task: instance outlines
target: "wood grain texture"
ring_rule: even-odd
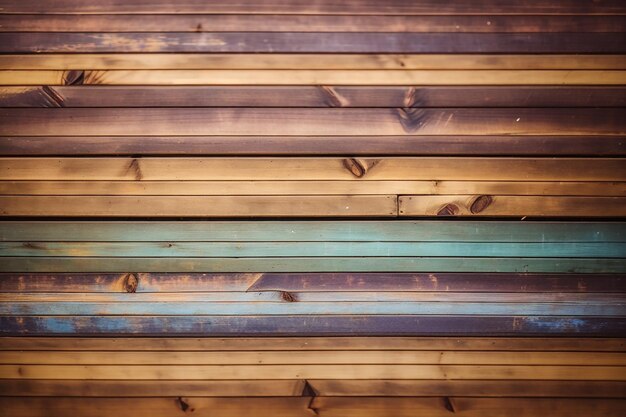
[[[147,53],[164,52],[187,53],[391,53],[407,54],[490,53],[573,54],[579,53],[626,54],[626,33],[497,33],[355,33],[249,32],[151,33],[134,32],[130,33],[64,33],[60,32],[30,33],[0,32],[0,52],[13,54],[30,53]]]
[[[448,135],[364,136],[251,136],[36,136],[0,137],[0,152],[4,155],[39,155],[44,156],[67,155],[75,156],[116,155],[166,155],[170,156],[193,155],[235,155],[240,156],[263,155],[281,155],[285,156],[302,155],[419,155],[520,156],[626,156],[626,141],[624,136],[571,135],[539,136],[510,135],[502,136],[452,136]]]
[[[435,107],[626,107],[626,87],[606,87],[574,86],[568,74],[568,88],[549,86],[542,87],[532,86],[464,86],[454,87],[448,86],[432,87],[330,86],[162,86],[157,87],[139,86],[33,86],[0,87],[0,107],[202,107]],[[602,72],[591,73],[590,83],[608,83],[608,79]],[[515,83],[523,81],[525,76],[516,73]],[[357,71],[352,71],[354,79],[346,78],[351,83],[357,80]],[[164,72],[164,81],[169,83],[169,74]],[[492,74],[490,83],[495,83],[497,74]],[[280,83],[289,79],[287,75],[282,79],[277,79]],[[390,81],[394,82],[394,75],[390,74]],[[28,81],[37,81],[37,75]],[[144,80],[150,80],[149,73]]]
[[[523,32],[623,32],[626,18],[619,15],[605,15],[601,16],[587,15],[569,16],[549,15],[537,16],[515,15],[462,15],[448,16],[426,15],[299,15],[185,14],[149,15],[76,15],[0,15],[0,32],[7,32],[213,32],[237,32],[244,28],[248,32],[452,32],[486,32],[490,33]]]
[[[1,0],[0,5],[6,14],[48,13],[57,14],[61,13],[82,14],[142,14],[147,13],[170,14],[204,13],[217,14],[299,14],[314,15],[318,14],[379,15],[481,15],[487,10],[493,13],[508,15],[525,14],[555,15],[566,14],[601,15],[624,14],[624,4],[618,0],[607,0],[600,3],[571,0],[562,0],[557,3],[549,0],[531,0],[522,4],[499,0],[481,0],[470,4],[456,0],[443,5],[433,0],[415,2],[403,0],[392,0],[382,3],[360,0],[343,3],[337,3],[331,0],[318,0],[314,3],[304,0],[274,0],[267,2],[262,2],[248,0],[226,1],[215,1],[208,5],[203,0],[189,0],[181,4],[173,4],[167,0],[134,0],[130,2],[119,0],[104,0],[97,3],[86,3],[75,0],[57,0],[53,3],[43,5],[35,0],[27,0],[17,3],[7,0]]]
[[[478,135],[625,135],[626,129],[622,109],[597,109],[459,108],[342,109],[252,108],[179,108],[89,109],[85,108],[41,109],[15,109],[1,108],[0,113],[0,136],[142,136],[184,136],[203,135],[226,136],[299,136],[343,136]]]
[[[143,54],[124,53],[98,54],[84,54],[0,54],[0,69],[7,70],[141,70],[158,69],[162,70],[251,69],[264,69],[268,70],[283,69],[391,70],[461,69],[470,70],[561,70],[565,69],[592,70],[615,70],[626,69],[626,55],[612,54],[575,55],[571,54],[382,54],[282,54],[278,53],[264,54],[175,53],[161,54],[157,53]],[[11,21],[16,22],[16,16],[8,16]],[[55,17],[51,15],[45,15],[46,20]],[[137,21],[138,16],[132,16],[132,20]],[[73,21],[81,18],[73,15]],[[115,20],[121,16],[113,16]]]

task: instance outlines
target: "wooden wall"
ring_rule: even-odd
[[[437,417],[624,416],[626,411],[626,7],[621,0],[486,0],[441,2],[430,0],[232,0],[226,1],[174,0],[0,0],[0,414],[14,417],[119,416],[411,416]]]

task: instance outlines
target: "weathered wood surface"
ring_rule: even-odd
[[[17,86],[13,87],[0,87],[0,107],[197,107],[398,107],[498,107],[617,107],[626,107],[626,87],[552,87],[516,86],[508,87],[476,86],[406,87],[367,87],[259,86],[165,86],[159,87],[137,86],[75,86],[37,87]],[[592,83],[608,83],[608,78],[599,73],[591,75]],[[496,74],[492,74],[491,82],[495,83]],[[29,83],[35,83],[37,79],[30,79]]]
[[[0,136],[0,152],[4,155],[39,155],[43,156],[66,155],[76,156],[113,155],[238,155],[242,156],[259,155],[280,155],[284,156],[301,155],[415,155],[417,150],[420,155],[438,155],[499,156],[506,155],[529,156],[626,156],[626,138],[622,135],[612,136],[600,135],[552,136],[540,135],[470,136],[454,135],[358,136],[264,136],[253,135],[245,136],[141,136]]]
[[[623,32],[626,18],[620,15],[584,15],[570,16],[548,15],[539,16],[517,15],[456,15],[452,16],[434,15],[273,15],[214,14],[120,15],[73,15],[69,14],[41,15],[0,15],[0,32],[206,32],[237,32],[244,28],[248,32],[453,32],[482,32],[495,33],[518,32]]]
[[[625,135],[626,127],[621,109],[594,109],[470,108],[427,108],[339,109],[311,108],[307,109],[289,108],[144,108],[122,109],[118,108],[96,109],[81,108],[45,109],[15,109],[1,108],[0,113],[0,136],[50,136],[171,135],[175,136],[204,135],[226,136],[249,135],[263,136],[300,135],[340,136],[415,135]]]
[[[230,274],[221,273],[211,274],[204,273],[178,274],[157,273],[111,274],[94,273],[71,274],[67,273],[51,274],[20,274],[0,273],[0,292],[5,293],[83,293],[127,292],[129,279],[135,284],[131,287],[136,293],[218,291],[280,291],[293,292],[308,291],[323,292],[376,291],[382,296],[388,291],[404,291],[419,292],[438,291],[442,294],[449,292],[470,292],[491,293],[495,292],[520,293],[532,292],[553,293],[626,293],[626,279],[623,274],[513,274],[475,273],[328,273],[274,274],[270,273]]]

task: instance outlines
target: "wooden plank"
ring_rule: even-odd
[[[488,194],[492,195],[601,196],[626,196],[626,182],[563,182],[479,181],[323,181],[130,181],[22,181],[0,181],[0,194],[7,195],[169,195],[177,196],[188,195],[223,195],[226,191],[233,195],[363,195],[396,194],[422,195]]]
[[[213,337],[183,338],[172,337],[162,338],[130,337],[123,338],[39,337],[0,337],[0,351],[8,350],[85,351],[101,350],[116,351],[124,350],[137,351],[251,351],[262,350],[266,351],[287,350],[313,351],[357,350],[361,351],[376,350],[396,351],[401,350],[414,350],[491,351],[504,350],[509,351],[626,352],[626,338],[544,338],[527,337],[523,338],[483,337],[308,337],[280,337],[224,338]]]
[[[152,380],[156,379],[179,380],[218,379],[228,380],[253,379],[309,379],[419,379],[440,380],[444,379],[529,380],[588,380],[623,381],[626,367],[620,366],[546,366],[542,365],[522,366],[478,365],[327,365],[319,364],[307,365],[172,365],[21,365],[0,365],[0,377],[7,379],[84,379],[88,380],[115,379]]]
[[[450,222],[438,220],[422,221],[398,220],[380,221],[284,221],[103,221],[0,221],[0,241],[120,241],[227,241],[234,242],[257,241],[334,241],[352,242],[357,241],[488,242],[626,242],[626,222],[521,222],[499,221],[486,222],[473,220]]]
[[[206,180],[349,180],[357,181],[380,180],[482,180],[491,181],[495,178],[502,181],[626,181],[626,165],[623,158],[519,158],[441,157],[335,158],[330,157],[308,158],[303,157],[275,158],[181,157],[161,158],[155,157],[133,158],[17,158],[5,157],[0,159],[0,180],[109,180],[118,181],[183,180],[187,181]]]
[[[414,292],[427,291],[454,292],[465,291],[487,293],[499,292],[520,293],[532,292],[555,293],[626,293],[626,276],[618,274],[546,274],[432,273],[428,274],[410,273],[362,273],[274,274],[270,273],[256,274],[213,274],[201,273],[181,274],[137,273],[132,275],[137,284],[135,291],[136,295],[143,293],[164,292],[227,291],[285,291],[290,292],[309,291],[324,292],[345,291],[374,291],[383,296],[388,291],[407,291]],[[70,274],[66,273],[52,274],[14,274],[0,273],[0,293],[40,293],[51,292],[76,293],[85,292],[90,293],[127,292],[126,284],[130,274]]]
[[[491,316],[381,316],[362,315],[358,316],[276,316],[272,317],[256,316],[108,316],[77,316],[73,317],[55,316],[0,316],[0,333],[4,336],[51,336],[55,335],[76,336],[86,335],[99,336],[131,335],[146,336],[156,335],[161,336],[322,336],[474,336],[548,336],[546,335],[620,337],[626,332],[626,319],[619,317]],[[350,378],[347,373],[341,378]],[[66,378],[67,374],[56,374]],[[413,373],[412,378],[418,377]]]
[[[566,88],[549,86],[544,87],[524,86],[498,87],[484,86],[404,87],[359,86],[353,87],[275,86],[163,86],[158,88],[143,86],[88,86],[31,87],[24,86],[10,87],[0,87],[0,107],[218,107],[222,106],[235,107],[404,107],[412,101],[413,107],[518,107],[522,105],[526,107],[626,107],[626,87],[612,87],[570,86]],[[608,83],[608,79],[599,73],[593,73],[593,83]],[[37,81],[37,75],[28,82]],[[525,78],[516,78],[518,83]],[[288,80],[288,76],[280,82]]]
[[[176,216],[197,217],[211,216],[216,217],[298,217],[307,216],[318,217],[355,216],[359,217],[374,216],[397,216],[397,205],[396,196],[381,195],[377,196],[349,196],[219,196],[193,197],[105,196],[87,198],[71,196],[36,196],[0,197],[0,216],[143,216],[166,217]]]
[[[465,352],[443,351],[396,351],[391,355],[386,351],[338,351],[328,351],[222,352],[132,352],[117,351],[114,356],[108,351],[75,352],[21,351],[0,351],[0,364],[29,365],[159,365],[262,365],[346,364],[365,365],[371,364],[410,365],[420,364],[443,365],[551,365],[568,366],[584,364],[588,366],[626,366],[626,354],[621,353],[575,352]]]
[[[261,108],[143,108],[123,109],[115,108],[99,109],[77,108],[52,109],[46,108],[17,109],[1,108],[0,113],[0,136],[75,136],[146,135],[150,136],[169,135],[189,136],[198,135],[233,136],[297,136],[301,135],[338,136],[473,135],[625,135],[626,129],[622,109],[598,109],[466,108],[452,109],[430,108],[387,109]]]
[[[39,257],[33,258],[5,257],[0,265],[0,272],[126,272],[132,270],[146,272],[253,272],[261,271],[272,272],[467,272],[521,272],[622,273],[626,272],[626,259],[594,258],[478,258],[444,257],[431,258],[419,257],[369,257],[365,258],[333,257],[308,258],[304,257],[282,258],[133,258],[80,257]]]
[[[626,18],[618,15],[589,15],[567,16],[550,15],[538,16],[512,15],[465,15],[447,16],[425,15],[351,15],[242,15],[216,14],[124,15],[49,15],[0,15],[0,32],[205,32],[236,32],[244,28],[248,32],[449,32],[492,32],[496,33],[521,32],[623,32]]]
[[[424,70],[263,70],[125,70],[85,71],[80,85],[165,85],[169,86],[186,85],[344,85],[442,85],[621,85],[626,83],[626,71],[604,70]],[[61,85],[68,84],[68,77],[66,71],[26,70],[2,70],[0,74],[0,85]],[[341,102],[342,97],[333,95],[329,100]]]
[[[502,196],[480,195],[459,195],[455,196],[399,196],[399,216],[533,216],[557,216],[618,217],[626,215],[626,198],[618,197],[573,197],[551,196]]]
[[[597,398],[623,398],[626,393],[626,383],[619,381],[531,381],[482,380],[478,381],[466,380],[445,381],[429,380],[309,380],[308,384],[321,396],[379,396],[384,395],[389,397],[420,396],[426,397],[434,396],[522,397]],[[304,380],[207,380],[200,381],[98,380],[0,380],[0,396],[11,397],[35,396],[40,397],[150,397],[160,396],[187,397],[207,396],[212,397],[300,396],[304,386]]]
[[[361,33],[335,32],[331,33],[273,32],[252,32],[146,33],[142,32],[122,33],[67,33],[63,32],[29,33],[0,32],[0,52],[5,53],[145,53],[165,52],[186,53],[383,53],[413,54],[424,53],[436,54],[459,53],[509,53],[539,53],[568,54],[585,53],[626,54],[626,33],[446,33]]]
[[[585,243],[508,243],[500,242],[490,243],[468,242],[174,242],[8,242],[0,242],[0,257],[122,257],[324,257],[360,257],[381,256],[402,257],[408,256],[419,257],[435,257],[439,256],[460,257],[543,257],[551,258],[568,257],[579,257],[626,258],[626,243],[605,243],[601,242]]]
[[[180,5],[173,5],[169,0],[134,0],[130,2],[123,2],[119,0],[104,0],[95,4],[85,3],[75,0],[57,0],[51,4],[42,4],[35,0],[25,0],[19,3],[8,0],[0,0],[0,6],[5,14],[58,14],[62,13],[79,14],[192,14],[200,13],[223,14],[296,14],[315,15],[319,14],[358,15],[482,15],[487,10],[495,14],[527,14],[556,15],[565,14],[620,15],[625,13],[623,3],[618,0],[607,0],[597,4],[582,3],[575,0],[562,0],[556,3],[549,0],[535,0],[527,1],[522,4],[506,2],[499,0],[480,0],[470,4],[460,1],[455,1],[442,5],[433,0],[410,2],[403,0],[391,0],[381,4],[360,0],[343,3],[337,3],[331,0],[319,0],[313,3],[303,0],[277,0],[267,3],[247,0],[227,1],[213,1],[209,6],[203,0],[189,0]]]
[[[90,136],[66,137],[60,136],[0,137],[0,153],[7,155],[83,155],[87,156],[104,155],[205,155],[209,154],[250,156],[255,155],[405,155],[412,156],[419,152],[420,155],[457,155],[496,156],[508,155],[531,156],[621,156],[626,155],[626,138],[622,136],[577,135],[533,136],[512,135],[504,136],[420,135],[392,136],[248,136]]]
[[[0,54],[0,69],[7,70],[137,70],[160,69],[195,70],[210,69],[277,69],[402,70],[447,69],[485,70],[558,70],[567,69],[590,70],[613,70],[626,69],[626,56],[603,54],[586,55],[556,54],[552,55],[512,54],[366,54],[222,54],[183,53],[152,54],[113,53],[109,54]],[[300,26],[299,30],[308,30],[312,16],[308,16],[306,26]],[[55,17],[49,14],[43,17],[47,23]],[[13,16],[7,16],[13,22],[20,21]],[[112,16],[117,23],[123,16]],[[132,16],[132,21],[137,23],[139,16]],[[72,16],[74,22],[81,17]],[[173,16],[167,15],[168,23]],[[226,17],[220,16],[220,22]]]

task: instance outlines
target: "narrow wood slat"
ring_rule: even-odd
[[[108,54],[0,54],[0,70],[137,70],[160,69],[178,70],[235,69],[278,69],[401,70],[447,69],[486,70],[560,70],[567,69],[590,70],[613,70],[626,69],[626,56],[603,54],[586,55],[556,54],[552,55],[478,54],[326,54],[208,54],[196,53],[192,54],[176,53],[161,54],[155,53],[147,54],[114,53]],[[306,31],[309,26],[311,17],[306,17],[307,25],[298,29]],[[55,17],[47,14],[44,18],[48,23]],[[13,23],[18,21],[15,16],[7,16]],[[132,21],[137,22],[138,16],[132,16]],[[124,16],[112,16],[117,21]],[[73,15],[72,20],[76,21],[77,17]],[[173,16],[167,16],[168,21]]]
[[[168,86],[185,85],[366,85],[434,85],[438,86],[455,85],[621,85],[626,83],[626,71],[606,70],[413,70],[263,70],[124,70],[84,71],[81,84],[89,86],[102,85],[164,85]],[[68,83],[66,71],[26,70],[1,70],[0,75],[0,85],[64,85]],[[333,95],[330,100],[341,102],[342,97]]]
[[[568,197],[556,196],[552,197],[542,196],[500,196],[478,195],[460,195],[456,196],[399,196],[399,212],[400,216],[509,216],[576,216],[599,217],[617,217],[626,216],[626,198],[618,197]]]
[[[613,16],[609,15],[597,16],[591,15],[565,16],[552,15],[536,16],[514,15],[483,15],[471,16],[465,15],[447,16],[425,15],[351,15],[253,15],[205,14],[185,15],[181,14],[159,15],[47,15],[0,15],[0,32],[205,32],[236,32],[244,29],[249,32],[444,32],[543,32],[623,32],[626,18],[618,15]]]
[[[135,294],[160,292],[233,291],[285,291],[289,292],[310,291],[323,292],[346,291],[374,291],[382,297],[389,291],[401,291],[420,292],[424,291],[455,292],[464,291],[486,293],[501,292],[516,293],[541,292],[546,294],[553,293],[626,293],[626,277],[621,274],[549,274],[429,273],[376,273],[264,274],[221,274],[193,273],[189,274],[135,273],[132,278],[127,274],[70,274],[66,273],[52,274],[14,274],[0,273],[0,291],[4,293],[43,293],[47,292],[88,293],[127,292],[126,284],[128,279],[136,280]],[[17,294],[6,294],[7,298]]]
[[[623,222],[522,222],[496,221],[488,222],[469,220],[460,222],[394,220],[384,221],[299,221],[287,220],[279,221],[97,221],[0,221],[0,241],[123,241],[227,241],[234,242],[257,241],[339,241],[347,242],[362,241],[479,242],[626,242],[626,222]]]
[[[349,196],[217,196],[177,197],[121,196],[107,197],[103,196],[86,198],[71,196],[58,197],[54,196],[39,197],[35,196],[0,197],[0,216],[143,216],[166,217],[176,216],[199,217],[211,216],[216,217],[294,217],[311,216],[315,217],[358,216],[362,217],[373,216],[397,216],[397,202],[395,196],[382,195],[376,196]]]
[[[575,182],[469,181],[331,181],[139,181],[0,181],[0,195],[170,195],[174,196],[193,195],[222,195],[226,192],[233,195],[337,195],[422,194],[426,195],[485,194],[493,195],[598,196],[626,196],[626,182]]]
[[[361,155],[442,155],[498,156],[507,155],[530,156],[621,156],[626,155],[626,141],[624,136],[603,136],[591,135],[531,136],[514,135],[496,136],[492,135],[480,136],[423,135],[391,136],[174,136],[88,136],[66,137],[60,136],[0,137],[0,152],[4,155],[40,155],[44,156],[59,155],[82,155],[86,156],[105,155],[244,155]]]
[[[492,181],[496,178],[501,181],[626,181],[626,166],[624,159],[610,158],[548,158],[544,159],[526,158],[437,157],[337,158],[328,157],[314,158],[295,157],[287,158],[251,158],[187,157],[163,158],[152,157],[138,158],[0,158],[0,180],[111,180],[115,181],[176,180],[194,181],[201,180],[358,180],[481,180]]]
[[[422,33],[352,33],[253,32],[145,33],[140,32],[126,33],[64,33],[60,32],[30,33],[0,32],[0,52],[16,54],[25,53],[152,53],[156,52],[195,53],[402,53],[410,54],[423,53],[437,54],[456,53],[510,53],[545,53],[560,54],[591,53],[626,54],[626,36],[625,32],[615,33]]]
[[[626,243],[606,243],[602,242],[584,243],[577,242],[567,243],[506,243],[502,242],[488,243],[466,242],[227,242],[42,242],[0,242],[0,257],[39,257],[43,256],[78,257],[265,257],[353,257],[385,256],[398,257],[410,256],[419,257],[455,256],[472,257],[579,257],[626,258]]]
[[[123,317],[117,316],[78,316],[74,317],[52,316],[0,316],[0,333],[4,336],[50,336],[54,335],[77,336],[85,335],[100,336],[136,335],[141,336],[157,335],[162,336],[318,336],[475,336],[479,335],[502,336],[588,336],[621,337],[626,330],[626,320],[622,317],[487,316],[400,316],[361,315],[357,316],[276,316],[272,317],[256,316],[136,316]]]
[[[588,380],[623,381],[626,367],[620,366],[547,366],[543,365],[521,366],[479,365],[326,365],[319,364],[309,365],[158,365],[22,365],[0,365],[0,377],[7,379],[130,379],[143,380],[166,379],[170,380],[219,379],[229,380],[250,379],[293,379],[297,378],[332,379],[423,379],[440,380],[444,379],[547,380]]]
[[[557,3],[549,0],[535,0],[527,1],[522,4],[506,2],[499,0],[480,0],[470,4],[460,1],[455,1],[442,5],[438,1],[428,0],[417,2],[402,0],[392,0],[382,3],[359,0],[343,3],[338,3],[331,0],[319,0],[313,3],[305,0],[275,0],[271,2],[262,2],[246,0],[228,1],[213,1],[209,6],[203,0],[189,0],[182,4],[173,4],[168,0],[135,0],[128,2],[117,0],[104,0],[97,3],[86,3],[75,0],[58,0],[50,4],[42,4],[36,0],[25,0],[18,3],[8,0],[1,0],[0,5],[4,13],[13,14],[57,14],[61,13],[80,14],[192,14],[200,13],[221,14],[287,14],[324,15],[328,14],[369,15],[482,15],[487,10],[495,14],[538,14],[542,15],[579,14],[620,15],[625,13],[623,3],[618,0],[607,0],[597,4],[582,3],[575,0],[562,0]]]
[[[301,135],[336,136],[471,135],[625,135],[626,129],[622,109],[594,109],[462,108],[355,109],[242,108],[176,108],[90,109],[86,108],[40,109],[15,109],[1,108],[0,113],[0,136],[103,136],[120,135],[177,136],[209,135],[222,136],[297,136]]]
[[[102,350],[115,351],[121,350],[140,351],[268,351],[285,350],[316,351],[355,350],[363,351],[376,350],[384,350],[388,351],[407,350],[495,351],[499,350],[514,351],[553,351],[576,352],[624,352],[626,348],[626,338],[553,338],[535,337],[515,338],[493,337],[369,337],[278,337],[224,338],[214,337],[182,338],[173,336],[164,338],[128,337],[124,338],[38,337],[0,337],[0,351],[9,350],[31,351],[36,350],[59,351],[98,351]]]
[[[356,258],[349,257],[289,258],[157,258],[64,257],[5,257],[0,265],[0,272],[125,272],[131,270],[147,272],[252,272],[260,271],[275,272],[468,272],[519,272],[622,273],[626,272],[626,259],[594,258],[480,258],[445,257],[428,258],[424,257],[378,257]]]
[[[619,381],[591,381],[481,380],[477,381],[467,380],[444,381],[430,380],[315,380],[310,379],[306,381],[320,396],[380,396],[395,397],[418,396],[424,397],[435,396],[519,397],[599,398],[623,398],[626,393],[626,383]],[[301,396],[305,380],[205,380],[201,381],[99,380],[10,380],[0,380],[0,396],[9,397],[142,397],[168,396],[177,397],[197,397],[201,396],[214,397]]]
[[[366,86],[348,87],[278,86],[161,86],[157,87],[135,86],[77,86],[37,87],[18,86],[14,87],[0,87],[0,107],[7,107],[229,107],[402,107],[406,106],[433,107],[539,107],[626,107],[626,88],[618,86],[610,87],[570,86],[566,88],[549,86],[543,87],[520,86],[494,87],[489,86],[431,87],[396,87]],[[608,79],[601,74],[593,74],[593,83],[608,83]],[[36,82],[40,72],[28,82]],[[519,83],[524,78],[516,78]]]

